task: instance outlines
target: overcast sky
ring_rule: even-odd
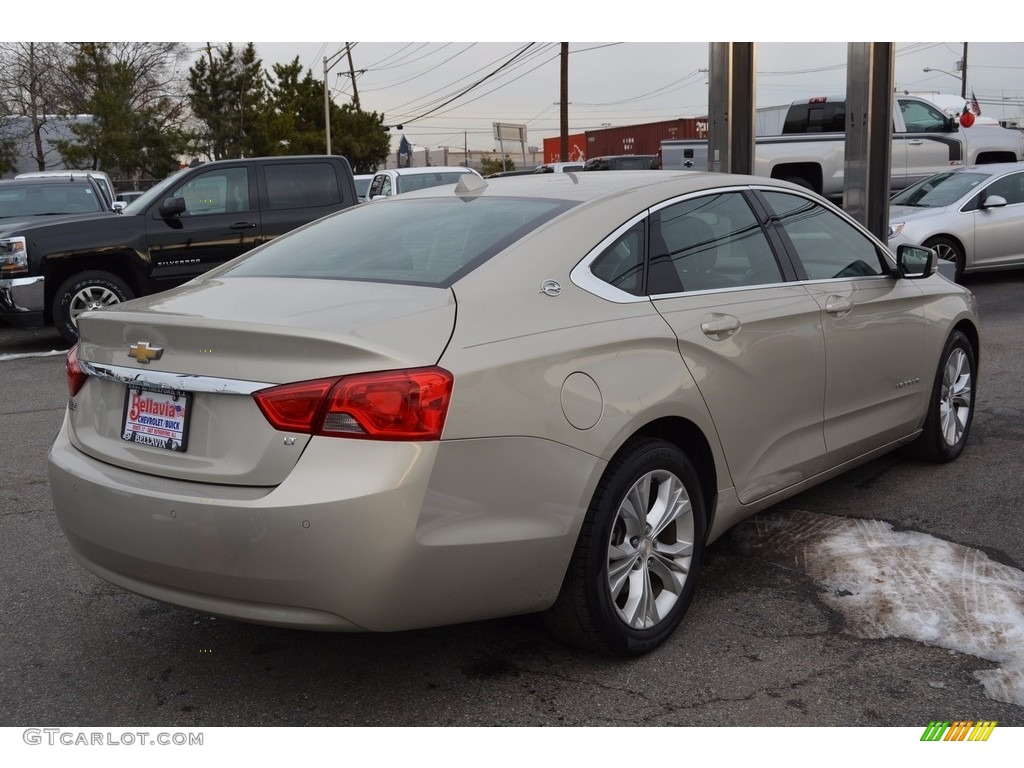
[[[493,149],[492,122],[526,124],[531,145],[559,132],[559,43],[483,43],[461,42],[404,43],[358,42],[352,51],[361,108],[384,113],[386,123],[403,124],[403,133],[414,143],[431,148],[443,145],[481,149]],[[707,42],[572,42],[569,60],[570,131],[707,115],[707,70],[709,49]],[[838,94],[845,92],[847,47],[846,43],[759,43],[756,52],[758,106],[777,105],[808,96]],[[1021,115],[1024,95],[1024,43],[968,43],[968,90],[976,93],[984,113],[998,118]],[[958,63],[963,57],[963,42],[913,42],[896,44],[896,84],[899,90],[960,93]],[[319,78],[323,78],[323,59],[343,50],[344,43],[256,43],[266,66],[296,57]],[[347,59],[343,56],[328,76],[336,101],[349,101],[352,91]]]
[[[179,0],[143,22],[122,3],[102,14],[79,2],[53,0],[45,17],[24,4],[8,12],[8,36],[24,39],[189,39],[200,36],[214,44],[255,42],[266,67],[297,57],[318,79],[323,77],[323,57],[336,55],[345,42],[271,42],[334,34],[358,41],[352,56],[362,108],[383,113],[387,123],[402,123],[410,141],[429,148],[445,145],[489,150],[494,147],[491,124],[495,121],[526,124],[531,145],[558,134],[559,43],[474,42],[477,38],[570,40],[569,117],[572,132],[706,114],[708,42],[653,42],[664,38],[757,40],[757,94],[760,107],[846,91],[846,42],[807,42],[809,36],[885,39],[900,31],[926,39],[973,38],[968,48],[968,88],[974,90],[985,114],[999,118],[1020,116],[1024,109],[1024,42],[992,43],[993,27],[984,16],[970,17],[962,1],[932,0],[923,8],[870,0],[826,5],[805,0],[775,0],[769,5],[665,2],[572,4],[525,0],[513,3],[391,0],[385,3],[326,3],[304,0],[250,7],[243,13],[237,4]],[[896,46],[896,83],[899,90],[960,93],[958,63],[963,42],[911,42]],[[329,80],[336,102],[348,101],[352,90],[344,57],[330,70]],[[405,39],[434,42],[378,42]]]

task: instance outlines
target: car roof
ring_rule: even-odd
[[[23,186],[27,184],[55,185],[72,183],[77,184],[89,184],[89,174],[62,174],[58,175],[19,175],[14,178],[4,179],[0,179],[0,184],[5,185],[15,185]]]
[[[477,173],[471,168],[460,166],[428,166],[426,167],[394,168],[377,171],[377,175],[384,172],[393,172],[400,175],[407,175],[458,171],[472,173]]]
[[[463,189],[461,182],[453,188],[449,185],[408,192],[392,198],[396,200],[408,200],[457,195],[507,197],[514,196],[583,202],[626,195],[635,195],[637,211],[646,205],[653,205],[670,197],[721,187],[732,187],[749,185],[766,186],[782,189],[801,190],[797,186],[784,181],[762,177],[694,171],[646,170],[626,170],[613,173],[582,173],[576,174],[554,173],[505,177],[500,185],[491,185],[487,179],[478,179],[470,190]]]
[[[968,172],[977,173],[982,173],[990,175],[998,175],[1011,172],[1024,170],[1024,162],[1006,162],[1004,163],[991,163],[968,166],[963,166],[952,168],[947,171],[941,171],[945,173],[951,172],[956,173]]]

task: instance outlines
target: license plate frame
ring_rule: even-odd
[[[192,393],[182,390],[169,390],[129,384],[126,388],[120,435],[122,440],[136,444],[182,453],[187,451],[189,427],[191,417]]]

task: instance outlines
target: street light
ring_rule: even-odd
[[[961,74],[956,74],[945,70],[929,67],[925,67],[922,71],[926,73],[933,72],[939,72],[955,78],[961,81],[961,97],[966,99],[966,70],[962,70]]]

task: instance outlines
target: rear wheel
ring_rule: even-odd
[[[953,262],[955,265],[955,282],[961,282],[965,266],[965,257],[963,249],[956,241],[951,238],[943,236],[937,236],[927,240],[923,243],[924,247],[934,249],[938,258],[944,260]]]
[[[133,292],[123,280],[112,273],[96,270],[91,270],[71,276],[59,286],[53,298],[52,311],[53,322],[63,338],[71,345],[78,340],[78,317],[82,312],[93,309],[98,309],[135,298]]]
[[[973,417],[975,395],[976,359],[972,345],[966,335],[956,330],[947,341],[934,382],[923,432],[914,444],[915,452],[923,459],[939,463],[951,461],[958,457],[967,441]]]
[[[629,445],[609,465],[590,506],[559,597],[546,616],[549,626],[567,642],[621,656],[633,656],[648,652],[664,642],[680,622],[694,595],[704,549],[706,517],[697,473],[684,453],[666,441],[644,438]]]

